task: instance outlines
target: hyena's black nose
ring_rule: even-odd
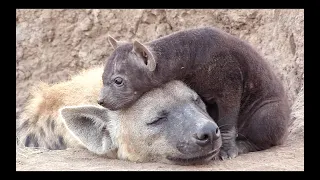
[[[96,102],[100,105],[103,106],[104,105],[103,100],[104,99],[100,99]]]
[[[198,130],[194,137],[196,140],[196,142],[198,145],[203,147],[210,144],[214,141],[218,139],[220,136],[220,131],[218,127],[214,124],[212,123],[208,123]]]

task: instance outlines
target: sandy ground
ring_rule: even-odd
[[[184,166],[154,163],[134,163],[120,160],[108,159],[96,155],[91,153],[86,150],[78,149],[74,149],[50,151],[30,148],[17,150],[16,169],[18,171],[97,171],[304,171],[304,139],[295,139],[295,141],[289,141],[285,144],[268,150],[258,152],[254,152],[238,156],[234,159],[222,161],[213,161],[208,164],[193,166]]]

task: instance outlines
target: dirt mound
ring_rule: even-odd
[[[193,167],[173,166],[153,163],[141,164],[135,164],[127,162],[114,160],[107,160],[82,150],[52,151],[33,151],[17,148],[17,170],[150,170],[262,170],[303,170],[304,166],[304,59],[304,10],[298,10],[207,10],[194,9],[172,10],[123,10],[16,10],[16,112],[18,117],[21,112],[24,104],[29,98],[28,88],[39,80],[46,82],[53,83],[65,80],[80,70],[87,69],[95,65],[102,65],[112,51],[107,39],[108,33],[119,40],[130,40],[137,39],[144,42],[181,30],[188,28],[206,26],[214,26],[222,29],[250,43],[262,54],[271,65],[284,84],[292,109],[291,117],[293,121],[289,138],[284,146],[261,152],[250,153],[229,161],[213,162],[209,165]]]

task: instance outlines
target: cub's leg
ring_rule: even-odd
[[[264,150],[269,148],[273,146],[282,144],[286,138],[288,133],[289,115],[289,108],[286,102],[282,101],[278,101],[280,102],[275,102],[266,104],[259,108],[251,117],[247,119],[247,125],[242,128],[238,130],[239,132],[236,142],[238,149],[238,153],[241,154],[256,151]]]
[[[239,107],[238,105],[232,106],[226,106],[220,105],[217,113],[217,108],[214,104],[210,104],[206,106],[209,114],[217,123],[221,132],[222,144],[219,155],[222,160],[226,159],[230,159],[236,157],[238,154],[238,150],[236,142],[237,132],[236,125],[237,127],[237,120]]]

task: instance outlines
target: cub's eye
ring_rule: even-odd
[[[151,122],[145,123],[148,125],[157,125],[161,123],[162,122],[167,120],[167,117],[160,117]]]
[[[200,102],[201,104],[201,99],[198,95],[197,97],[194,101],[199,104]]]
[[[114,79],[114,83],[119,86],[121,86],[123,83],[123,79],[120,77],[118,77]]]

